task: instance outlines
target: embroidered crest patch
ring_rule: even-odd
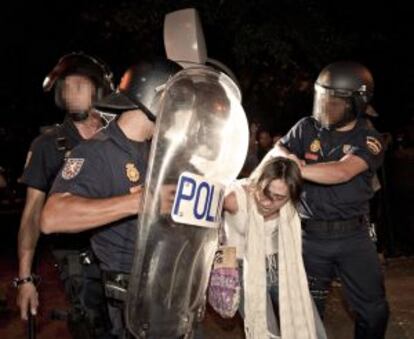
[[[73,178],[77,175],[78,175],[83,165],[85,159],[81,158],[68,158],[65,163],[64,167],[61,174],[62,178],[66,180],[69,180]]]
[[[138,170],[133,163],[127,163],[125,166],[128,179],[132,182],[138,182],[139,178],[140,178],[140,174]]]
[[[314,153],[318,152],[321,148],[320,140],[318,139],[314,139],[316,140],[313,140],[310,146],[310,151]]]
[[[375,155],[379,154],[382,150],[382,145],[380,141],[376,138],[371,136],[368,136],[366,140],[366,144],[369,151]]]

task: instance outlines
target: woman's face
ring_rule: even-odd
[[[269,217],[277,213],[285,204],[290,198],[289,193],[288,187],[284,181],[280,179],[276,179],[267,183],[265,182],[259,183],[258,187],[255,193],[255,199],[256,203],[259,213],[265,217]]]

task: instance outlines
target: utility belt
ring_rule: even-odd
[[[120,272],[108,271],[102,271],[105,289],[106,298],[114,300],[112,301],[124,303],[127,297],[127,292],[129,281],[130,275],[125,273]]]
[[[361,229],[367,225],[365,216],[361,216],[353,218],[342,220],[305,220],[307,219],[302,220],[302,227],[305,231],[310,232],[332,233],[336,233],[354,231]]]

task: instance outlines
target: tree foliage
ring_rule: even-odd
[[[379,16],[371,12],[369,4],[346,2],[339,6],[331,1],[309,0],[177,0],[173,1],[159,0],[122,0],[116,1],[89,0],[79,1],[48,3],[38,17],[32,17],[30,12],[23,20],[24,48],[39,58],[31,60],[32,64],[42,62],[42,73],[64,53],[75,50],[82,50],[99,56],[111,65],[118,77],[128,65],[142,57],[163,54],[162,28],[165,14],[174,10],[191,7],[198,8],[202,21],[210,56],[227,64],[237,75],[242,87],[244,105],[250,118],[274,121],[283,128],[289,127],[298,117],[309,114],[312,96],[313,82],[321,68],[332,61],[351,58],[362,61],[370,60],[372,54],[383,49],[394,37],[388,25],[381,25],[386,8]],[[22,6],[16,5],[15,12],[20,14]]]

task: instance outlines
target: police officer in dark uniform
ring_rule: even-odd
[[[20,308],[22,319],[26,319],[29,308],[32,315],[36,315],[38,304],[38,296],[35,284],[35,277],[32,273],[32,267],[33,259],[40,232],[39,220],[46,196],[49,192],[54,179],[71,149],[81,141],[90,138],[103,124],[101,117],[92,108],[93,103],[113,91],[112,74],[104,63],[84,53],[71,53],[62,57],[45,79],[43,87],[46,92],[54,88],[55,100],[58,107],[66,112],[64,123],[46,129],[41,135],[34,140],[29,151],[21,181],[28,186],[25,207],[23,213],[18,237],[19,275],[14,281],[18,291],[17,302]],[[72,303],[73,308],[69,314],[69,318],[74,337],[88,338],[85,331],[94,337],[98,332],[92,333],[90,321],[94,328],[103,327],[104,321],[101,311],[105,312],[105,308],[98,305],[103,299],[103,291],[97,266],[92,264],[87,257],[80,258],[80,249],[88,245],[88,239],[84,237],[66,237],[52,238],[53,253],[58,255],[58,260],[67,293]],[[94,299],[85,300],[84,295],[92,295],[92,290]],[[81,266],[82,259],[87,266]],[[84,275],[92,275],[91,280]],[[95,279],[99,284],[93,283]]]
[[[92,139],[80,145],[74,149],[56,179],[42,214],[41,223],[43,232],[79,232],[95,228],[91,241],[93,250],[100,262],[104,278],[112,327],[112,335],[121,338],[128,337],[123,318],[123,311],[127,285],[135,250],[136,228],[137,223],[136,218],[140,206],[141,190],[145,177],[149,150],[149,141],[153,134],[157,103],[162,85],[182,67],[173,62],[166,60],[157,60],[137,64],[128,69],[122,79],[117,92],[102,100],[96,105],[109,109],[121,109],[126,110],[120,117],[112,122]],[[173,193],[167,196],[172,201]]]
[[[372,178],[383,159],[383,144],[379,133],[367,125],[364,114],[373,93],[373,79],[368,69],[358,63],[350,62],[336,62],[323,69],[316,82],[313,115],[302,119],[282,138],[273,151],[273,155],[282,154],[294,160],[300,165],[302,174],[305,181],[300,209],[303,227],[303,254],[311,291],[320,314],[323,315],[325,303],[331,281],[336,274],[341,278],[346,297],[356,314],[355,339],[384,338],[389,313],[385,293],[382,273],[374,245],[370,239],[365,219],[369,209],[369,201],[373,195]]]

